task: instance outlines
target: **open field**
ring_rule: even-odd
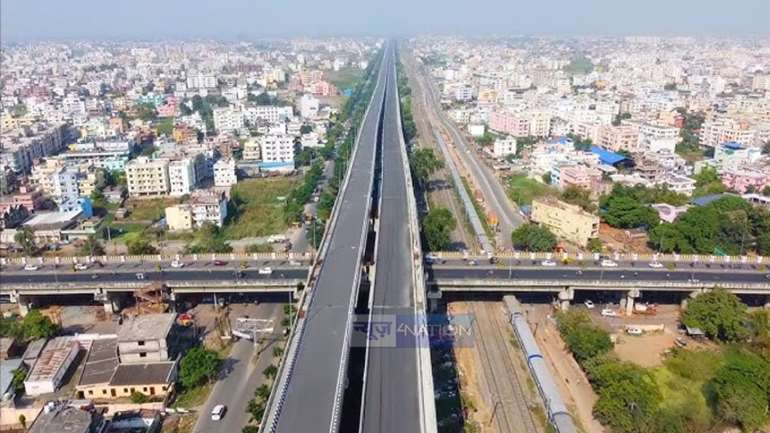
[[[327,74],[328,81],[340,90],[351,89],[358,83],[363,76],[364,71],[358,68],[347,67],[336,71],[329,71]]]
[[[555,189],[535,180],[529,178],[524,175],[514,175],[509,178],[507,190],[508,195],[517,205],[530,205],[533,199],[548,195],[555,195],[556,193]]]
[[[234,214],[229,216],[229,220],[224,229],[224,235],[226,239],[238,239],[248,237],[254,237],[270,235],[284,232],[288,227],[284,213],[284,200],[298,183],[297,178],[267,178],[263,179],[250,179],[238,182],[233,188],[231,194],[231,208]]]

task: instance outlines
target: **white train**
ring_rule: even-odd
[[[576,426],[555,384],[530,328],[526,321],[521,305],[515,297],[508,295],[503,298],[504,302],[509,313],[509,318],[522,349],[526,357],[527,362],[547,411],[549,420],[558,433],[578,433]]]

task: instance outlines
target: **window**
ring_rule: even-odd
[[[145,345],[145,341],[144,340],[140,340],[136,343],[140,346],[144,346]]]
[[[129,389],[128,391],[128,388],[124,388],[123,391],[124,393],[128,393]]]
[[[107,390],[106,389],[102,389],[103,396],[104,395],[108,394],[107,393]]]
[[[142,352],[139,354],[140,358],[145,358],[147,355],[147,353],[143,352]]]
[[[89,390],[88,393],[89,395],[93,395],[93,390]]]

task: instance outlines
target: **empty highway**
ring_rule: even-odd
[[[345,185],[337,199],[336,219],[329,235],[329,244],[298,336],[299,344],[293,360],[289,359],[279,384],[271,415],[267,417],[265,430],[284,433],[305,432],[337,432],[342,398],[345,387],[349,337],[353,309],[358,287],[370,211],[378,129],[388,71],[392,68],[392,55],[385,55],[377,75],[377,82],[357,140],[356,147]],[[386,53],[393,48],[385,46]],[[282,381],[286,387],[280,390]]]
[[[404,168],[404,158],[405,152],[401,127],[395,69],[393,65],[387,72],[391,75],[388,81],[383,119],[381,201],[375,260],[375,277],[371,295],[371,314],[372,326],[379,322],[388,321],[395,316],[396,322],[414,328],[414,318],[415,312],[410,228],[407,195],[413,193],[407,185]],[[420,385],[418,373],[416,338],[411,338],[407,335],[381,346],[372,340],[367,351],[364,396],[362,408],[361,431],[367,433],[420,432],[420,404],[418,390]],[[388,51],[389,63],[394,63],[394,50]]]

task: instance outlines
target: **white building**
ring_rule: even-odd
[[[191,89],[204,89],[213,88],[217,87],[217,79],[213,75],[198,73],[196,74],[192,74],[187,77],[187,87]]]
[[[222,158],[215,163],[213,167],[214,175],[214,185],[218,187],[228,187],[237,183],[236,169],[236,165],[234,160],[230,158]]]
[[[318,134],[315,132],[310,132],[301,136],[301,148],[316,148],[323,147],[323,144],[320,142]]]
[[[38,356],[24,382],[25,390],[26,394],[32,396],[53,393],[58,389],[61,384],[62,380],[70,366],[75,359],[80,349],[79,345],[75,340],[70,337],[58,337],[48,342]]]
[[[292,136],[282,135],[267,135],[260,137],[261,153],[262,162],[293,162],[294,158],[294,142]]]
[[[493,150],[493,155],[497,158],[504,158],[509,155],[516,154],[517,148],[517,141],[514,137],[510,137],[505,139],[496,139],[494,143]]]
[[[275,123],[283,121],[293,116],[293,107],[289,106],[277,106],[268,105],[264,106],[255,106],[244,108],[243,115],[244,121],[250,124],[254,124],[259,120],[263,120],[271,123]]]
[[[168,166],[170,190],[170,196],[177,197],[191,193],[195,187],[196,181],[194,166],[193,161],[188,158],[185,158],[180,160],[171,161]]]
[[[319,100],[311,95],[309,94],[304,94],[300,100],[300,115],[304,118],[309,119],[313,119],[317,117],[319,108]]]
[[[241,111],[239,110],[228,107],[218,107],[213,110],[213,117],[215,129],[219,132],[232,132],[237,131],[243,128],[243,117]]]

